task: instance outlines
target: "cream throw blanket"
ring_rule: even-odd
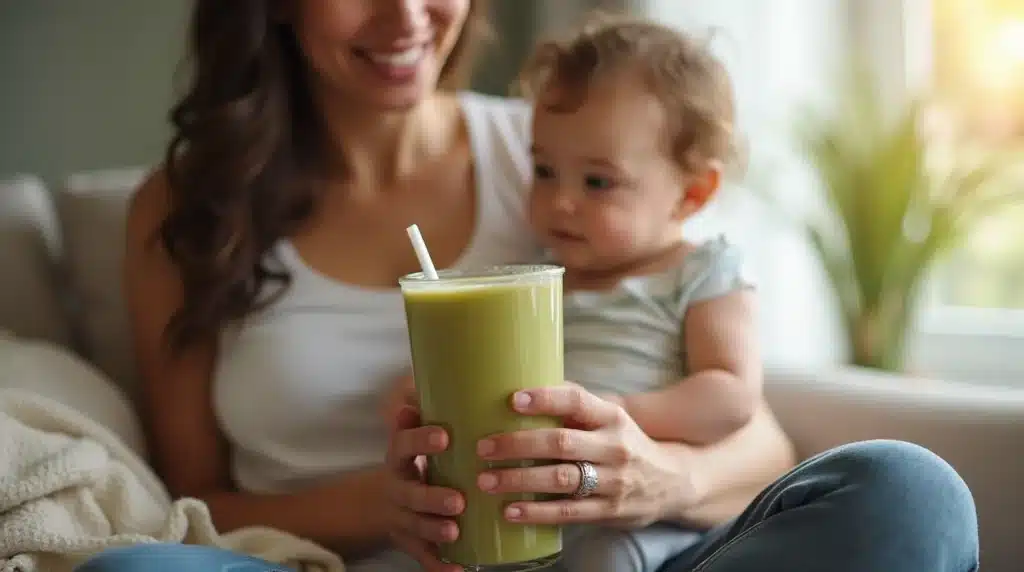
[[[112,433],[75,410],[35,394],[18,390],[0,390],[0,572],[69,572],[88,557],[107,548],[140,543],[167,542],[208,545],[225,548],[305,571],[344,572],[344,566],[336,555],[312,543],[269,528],[249,528],[220,536],[213,526],[206,505],[192,498],[173,501],[149,467]]]

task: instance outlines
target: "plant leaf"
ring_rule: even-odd
[[[853,328],[861,308],[861,302],[854,273],[851,262],[846,254],[848,250],[830,245],[830,240],[818,229],[808,224],[806,231],[812,247],[816,252],[837,297],[845,329],[849,332]]]

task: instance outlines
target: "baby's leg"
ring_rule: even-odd
[[[594,526],[573,526],[566,531],[565,542],[559,568],[568,572],[654,572],[667,560],[697,543],[703,534],[667,524],[656,524],[646,528],[634,530],[625,530]]]

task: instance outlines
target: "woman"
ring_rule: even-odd
[[[191,87],[173,113],[175,135],[164,166],[139,189],[129,210],[126,285],[141,370],[147,380],[151,436],[157,468],[172,492],[206,501],[220,530],[268,524],[338,550],[354,572],[418,569],[445,570],[427,547],[459,533],[448,517],[464,508],[458,493],[424,486],[417,477],[416,458],[445,447],[447,436],[437,428],[419,427],[413,412],[401,411],[392,437],[378,409],[409,365],[404,316],[395,280],[418,266],[403,229],[415,221],[424,233],[439,267],[531,260],[538,253],[525,224],[523,198],[530,172],[527,136],[528,109],[514,102],[453,91],[484,21],[481,0],[293,0],[197,1],[191,39],[196,66]],[[589,498],[522,505],[521,521],[646,523],[672,519],[709,532],[668,566],[672,570],[936,570],[973,571],[978,558],[971,497],[950,467],[932,455],[909,444],[884,442],[852,445],[827,453],[775,480],[793,465],[791,447],[765,405],[746,428],[719,445],[703,448],[651,441],[616,405],[569,386],[530,393],[523,413],[557,415],[588,430],[554,449],[527,433],[496,440],[494,456],[581,459],[600,467],[598,486]],[[83,565],[82,571],[271,570],[270,564],[216,550],[182,546],[143,546],[108,552]],[[572,493],[579,483],[558,484],[552,473],[541,473],[534,483],[501,478],[504,489]]]

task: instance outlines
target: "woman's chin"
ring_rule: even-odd
[[[413,109],[425,100],[429,98],[434,91],[433,87],[424,86],[416,89],[412,89],[390,90],[379,94],[372,98],[370,102],[373,107],[382,112],[399,112]]]
[[[363,84],[360,89],[349,91],[345,98],[367,113],[390,113],[411,110],[430,98],[436,92],[436,87],[432,81],[400,86],[374,86]]]
[[[380,111],[400,111],[412,108],[431,96],[437,90],[437,75],[432,57],[427,56],[415,66],[404,69],[396,68],[392,66],[374,65],[362,60],[360,78],[354,80],[363,92],[363,100],[371,107]]]

